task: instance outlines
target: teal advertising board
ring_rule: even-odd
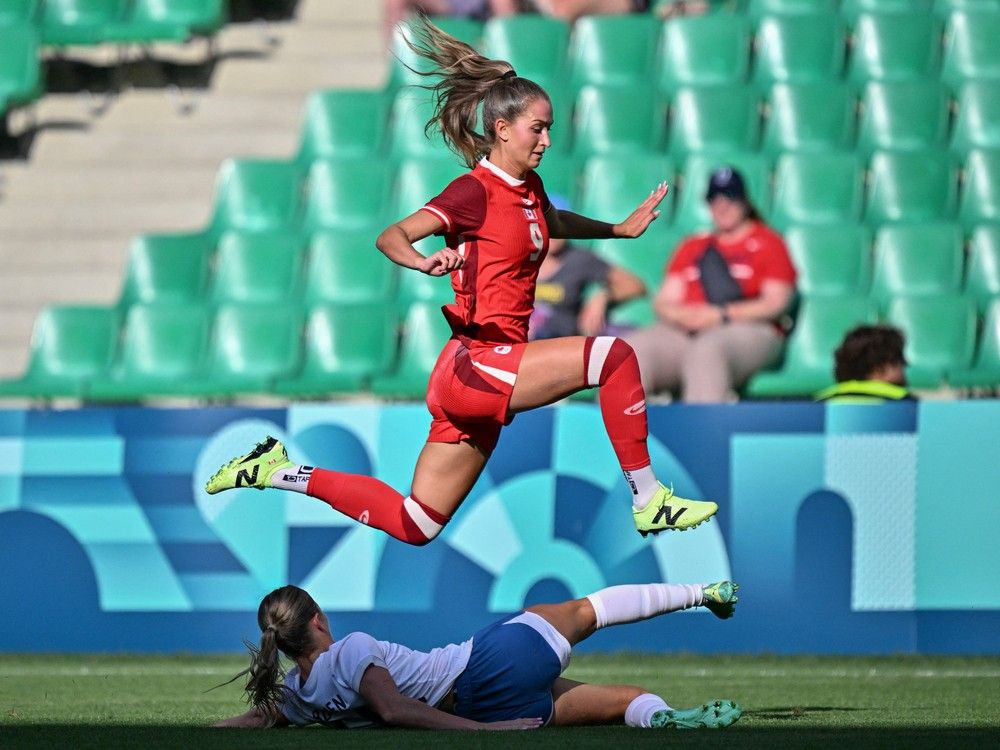
[[[203,482],[223,462],[269,434],[282,438],[297,462],[374,475],[405,492],[430,420],[423,406],[356,403],[281,408],[0,410],[0,595],[10,613],[0,621],[0,651],[238,650],[242,638],[255,636],[255,610],[263,594],[290,581],[309,589],[342,633],[359,628],[422,648],[462,638],[499,615],[539,601],[581,596],[603,586],[646,581],[694,582],[733,578],[743,586],[738,617],[723,623],[698,612],[599,633],[590,649],[659,648],[665,650],[872,653],[921,652],[1000,653],[1000,590],[983,582],[1000,580],[1000,555],[991,539],[1000,522],[999,402],[965,401],[875,406],[759,403],[706,407],[671,405],[650,408],[650,449],[657,474],[681,495],[714,498],[721,504],[718,518],[694,531],[641,539],[631,525],[628,496],[595,405],[569,403],[519,416],[506,431],[480,482],[440,537],[428,547],[409,547],[298,494],[244,489],[209,497]]]

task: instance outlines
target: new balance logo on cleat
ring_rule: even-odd
[[[259,472],[260,464],[254,464],[250,473],[247,469],[241,469],[237,474],[235,483],[235,487],[247,486],[251,486],[256,483]]]
[[[663,505],[657,512],[653,519],[653,524],[657,524],[664,520],[668,526],[672,526],[676,525],[677,521],[683,513],[685,513],[688,509],[684,507],[679,508],[676,513],[672,515],[672,506]]]

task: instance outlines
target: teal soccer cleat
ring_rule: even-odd
[[[703,605],[720,619],[727,619],[733,616],[738,599],[736,593],[739,589],[739,585],[729,581],[723,581],[703,586],[702,590],[703,596]]]
[[[651,728],[696,729],[721,729],[729,726],[738,721],[742,714],[742,708],[735,702],[731,700],[713,700],[691,709],[670,709],[654,712],[651,722]]]

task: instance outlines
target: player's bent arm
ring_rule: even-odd
[[[386,227],[376,239],[376,247],[392,261],[407,268],[416,269],[424,256],[413,247],[414,243],[439,231],[444,227],[442,220],[430,211],[419,210],[405,218]]]
[[[542,724],[541,719],[525,719],[485,724],[453,715],[402,694],[386,669],[371,664],[365,671],[360,684],[359,692],[368,704],[387,725],[414,728],[479,730],[486,729],[522,729],[536,728]]]
[[[219,728],[236,728],[259,729],[286,727],[290,723],[283,713],[277,711],[272,713],[259,708],[252,708],[243,714],[221,720],[213,724],[212,727]]]

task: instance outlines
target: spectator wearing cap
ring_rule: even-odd
[[[626,336],[639,360],[643,385],[648,395],[670,390],[687,403],[725,402],[736,398],[736,390],[756,372],[778,361],[786,336],[781,321],[794,296],[796,273],[781,235],[766,225],[748,195],[742,174],[730,167],[722,167],[712,173],[706,194],[713,225],[712,230],[683,239],[667,265],[665,276],[653,302],[657,322]]]
[[[815,395],[818,401],[845,403],[880,403],[893,400],[912,400],[913,396],[908,392],[905,368],[907,364],[904,353],[905,341],[903,333],[895,327],[886,325],[861,325],[848,332],[834,355],[834,376],[837,383]]]
[[[647,291],[643,280],[629,270],[609,263],[590,251],[567,243],[566,239],[550,238],[548,251],[541,264],[536,287],[534,309],[529,320],[529,340],[578,335],[592,336],[601,334],[618,335],[624,332],[608,326],[607,314],[614,305],[645,295]],[[549,197],[553,206],[560,210],[569,210],[568,202],[554,195]]]

